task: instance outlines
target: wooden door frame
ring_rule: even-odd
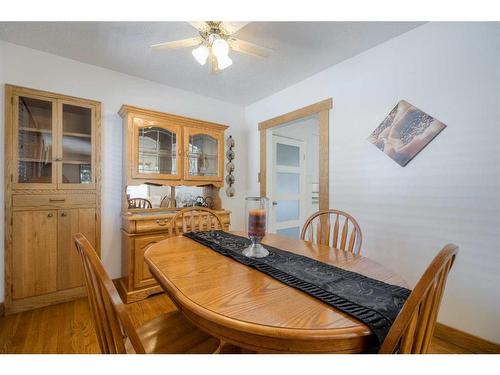
[[[266,197],[267,183],[267,177],[266,173],[267,163],[267,130],[285,124],[285,123],[297,120],[317,114],[319,118],[320,133],[319,158],[319,210],[329,210],[329,113],[333,106],[333,98],[329,98],[310,105],[267,120],[259,123],[258,127],[260,135],[260,170],[259,174],[260,194],[262,197]]]

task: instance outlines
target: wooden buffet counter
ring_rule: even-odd
[[[156,209],[131,209],[122,214],[122,277],[116,281],[117,288],[122,298],[126,303],[135,302],[144,299],[150,295],[162,292],[161,288],[153,277],[144,261],[144,252],[150,245],[163,240],[171,236],[170,231],[171,220],[178,209],[172,208],[168,209],[162,208]],[[221,218],[224,224],[225,230],[229,230],[230,216],[230,211],[224,210],[214,210]],[[178,228],[181,228],[181,223],[179,219]]]

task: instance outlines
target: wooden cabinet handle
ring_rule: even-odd
[[[166,220],[162,220],[158,219],[157,218],[156,223],[161,226],[165,226],[167,224]]]
[[[54,214],[50,213],[46,216],[50,218],[54,216],[52,215]]]
[[[66,199],[64,198],[49,198],[49,201],[52,202],[65,202]]]
[[[67,215],[64,211],[62,214],[61,212],[61,217],[66,217]]]

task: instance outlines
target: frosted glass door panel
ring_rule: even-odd
[[[218,176],[218,140],[206,134],[189,135],[188,151],[189,169],[188,174],[191,176]]]
[[[53,119],[53,102],[26,97],[18,97],[18,143],[17,147],[18,153],[18,176],[17,181],[20,183],[52,183],[53,175],[52,157],[53,151],[53,131],[52,127]]]
[[[273,203],[271,218],[271,231],[275,232],[280,235],[298,238],[302,220],[303,212],[303,207],[302,198],[304,191],[304,142],[298,139],[294,139],[277,134],[273,134],[272,139],[272,165],[269,167],[272,172],[272,187],[271,196]]]
[[[87,184],[92,183],[92,111],[90,108],[77,106],[63,103],[62,108],[62,184]]]
[[[177,175],[177,136],[175,132],[159,127],[150,127],[139,128],[138,173],[148,173],[173,175]]]
[[[276,194],[300,194],[300,173],[292,173],[276,172]]]
[[[278,223],[281,222],[292,221],[300,219],[300,200],[283,200],[277,201],[276,214],[276,220]]]
[[[299,167],[300,165],[300,147],[295,146],[281,143],[276,143],[276,165],[280,166],[284,166]]]

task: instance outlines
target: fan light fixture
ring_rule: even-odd
[[[155,44],[151,46],[154,50],[162,50],[175,49],[187,47],[194,47],[192,54],[196,61],[201,65],[205,65],[208,60],[211,73],[215,73],[232,65],[233,61],[228,54],[230,50],[245,54],[263,58],[268,57],[273,50],[256,45],[247,41],[236,38],[232,36],[249,23],[247,22],[211,21],[198,21],[189,23],[198,30],[199,36]]]
[[[198,47],[192,50],[192,54],[196,61],[202,65],[205,65],[209,55],[209,49],[203,44]]]
[[[226,55],[227,56],[217,57],[218,70],[222,70],[232,65],[232,59],[230,58]]]
[[[221,58],[228,55],[229,49],[228,43],[223,39],[219,38],[216,38],[212,44],[212,51],[216,56],[217,58]]]
[[[226,40],[215,34],[211,34],[208,38],[210,45],[210,49],[204,44],[203,44],[192,50],[192,54],[196,61],[204,66],[211,52],[215,57],[217,61],[217,69],[222,70],[232,65],[232,59],[228,57],[229,50],[229,46]]]

